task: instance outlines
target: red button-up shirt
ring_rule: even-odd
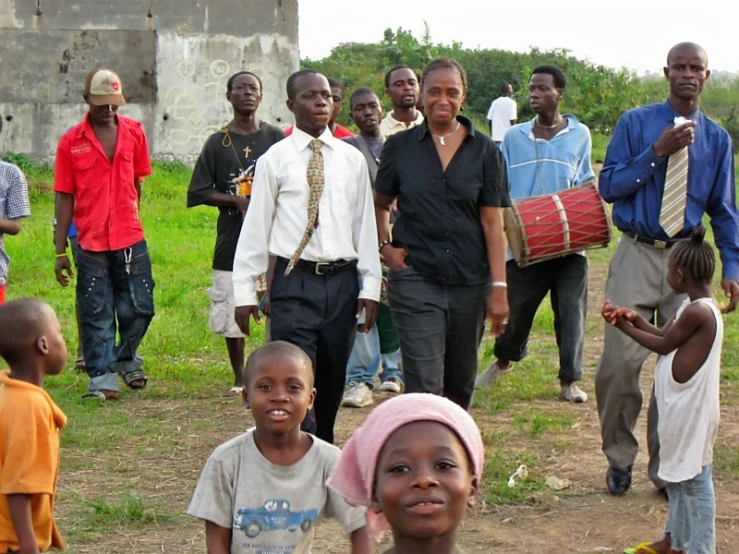
[[[151,165],[145,133],[140,122],[117,114],[118,130],[116,149],[111,163],[96,136],[86,115],[83,121],[64,134],[58,143],[55,166],[54,191],[74,195],[74,221],[78,231],[79,244],[85,250],[101,252],[124,249],[144,239],[144,235],[139,212],[139,199],[135,184],[137,180],[151,174]]]

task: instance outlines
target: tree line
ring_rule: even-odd
[[[533,68],[541,64],[552,64],[561,68],[569,80],[561,109],[574,114],[595,132],[609,134],[623,112],[637,106],[664,100],[669,92],[666,80],[659,75],[640,76],[628,69],[613,69],[576,58],[566,49],[542,50],[534,48],[524,53],[493,49],[469,49],[456,42],[448,45],[434,43],[427,27],[422,37],[417,38],[409,31],[400,28],[395,31],[387,28],[381,41],[373,44],[359,43],[343,43],[334,48],[329,56],[320,60],[304,59],[301,66],[315,69],[344,83],[349,95],[354,88],[367,86],[378,92],[387,110],[391,107],[384,94],[384,73],[396,64],[406,64],[420,73],[427,61],[440,56],[454,58],[464,66],[468,74],[469,88],[464,112],[480,125],[484,121],[491,102],[504,82],[512,83],[519,110],[519,120],[534,117],[527,100],[529,78]],[[709,79],[701,100],[702,111],[723,125],[733,137],[735,144],[739,144],[739,75],[715,74]],[[339,119],[340,124],[351,125],[348,106]]]

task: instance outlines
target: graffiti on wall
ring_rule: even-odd
[[[170,151],[204,143],[208,136],[220,129],[232,116],[231,106],[226,97],[228,77],[241,69],[233,69],[227,61],[220,59],[213,60],[209,64],[188,59],[183,59],[177,65],[177,84],[165,93],[165,112],[167,116],[168,126],[166,148]],[[260,64],[250,65],[250,70],[261,76],[268,69]]]

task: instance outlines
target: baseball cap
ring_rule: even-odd
[[[125,105],[126,101],[122,93],[122,83],[120,77],[114,72],[105,68],[97,68],[92,70],[87,74],[85,82],[85,92],[88,96],[90,104],[98,106],[105,105],[111,105],[120,106]]]

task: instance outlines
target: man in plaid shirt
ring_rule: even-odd
[[[31,215],[26,180],[19,167],[0,160],[0,304],[4,304],[8,270],[10,260],[4,248],[4,235],[16,235],[20,232],[22,225],[22,219]],[[2,120],[0,116],[0,132],[2,129]]]

